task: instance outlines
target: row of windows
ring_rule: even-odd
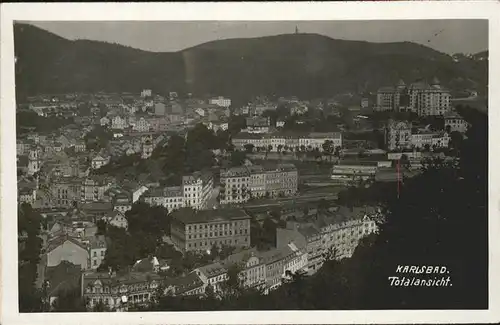
[[[204,238],[208,238],[220,236],[231,236],[233,235],[233,231],[218,231],[220,232],[200,233],[201,234],[188,235],[188,239]],[[248,234],[248,229],[240,229],[239,232],[239,235]],[[236,235],[238,234],[235,230],[234,235]]]
[[[227,181],[229,183],[238,183],[246,181],[249,181],[249,178],[247,177],[245,178],[228,178]]]
[[[244,221],[234,221],[236,222],[228,223],[209,224],[193,225],[189,225],[187,226],[187,230],[188,232],[206,229],[223,229],[221,230],[232,228],[240,227],[244,227],[247,223]]]
[[[188,247],[191,248],[210,248],[215,244],[228,244],[226,245],[238,244],[240,243],[238,239],[227,239],[223,241],[208,241],[197,243],[188,243]],[[246,242],[248,242],[248,238],[246,236],[243,241]]]

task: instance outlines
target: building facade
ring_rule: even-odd
[[[269,133],[271,134],[258,134],[245,132],[241,132],[232,138],[231,140],[236,149],[241,150],[245,150],[245,145],[251,144],[260,151],[278,152],[286,147],[295,149],[303,146],[307,151],[316,150],[323,151],[323,144],[327,141],[331,141],[334,147],[342,147],[342,134],[338,132],[323,133],[293,134]]]
[[[196,210],[191,208],[181,208],[172,212],[171,234],[171,238],[176,248],[183,252],[190,251],[205,251],[209,250],[215,245],[219,246],[224,245],[236,247],[250,247],[250,217],[241,209]]]
[[[384,87],[378,90],[377,95],[377,102],[376,109],[380,111],[410,111],[416,113],[421,116],[438,115],[444,116],[451,108],[450,103],[451,96],[449,91],[441,86],[438,79],[434,77],[431,83],[420,81],[407,85],[401,79],[395,87]]]
[[[444,118],[445,120],[445,129],[448,132],[447,128],[449,127],[449,133],[456,131],[461,133],[465,133],[466,132],[468,128],[468,124],[457,112],[451,111],[446,114]]]
[[[224,204],[234,204],[246,202],[251,198],[269,196],[267,197],[288,196],[296,194],[298,187],[298,172],[296,167],[292,164],[279,164],[272,167],[268,166],[265,168],[261,166],[237,167],[226,170],[221,172],[220,183],[219,203]]]
[[[96,269],[100,266],[103,261],[105,257],[107,248],[107,244],[104,238],[102,237],[95,237],[90,240],[89,245],[90,267],[90,268],[95,270]]]
[[[213,177],[211,173],[205,172],[196,172],[190,175],[183,176],[182,181],[182,187],[184,199],[184,206],[189,207],[196,209],[202,209],[206,208],[207,202],[211,197],[213,192],[214,184]]]
[[[408,122],[402,121],[398,121],[390,120],[388,124],[387,130],[386,132],[387,146],[389,150],[403,149],[411,147],[412,138],[411,137],[412,131],[411,126]]]

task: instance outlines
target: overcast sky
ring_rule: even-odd
[[[336,39],[361,40],[373,42],[385,42],[410,41],[426,45],[445,53],[474,53],[488,49],[488,22],[484,20],[422,20],[390,21],[309,21],[229,22],[202,21],[198,22],[143,22],[139,21],[117,22],[29,22],[32,24],[69,39],[86,39],[118,43],[145,50],[167,52],[180,50],[206,42],[219,39],[256,37],[281,34],[294,33],[296,25],[300,32],[322,34]]]

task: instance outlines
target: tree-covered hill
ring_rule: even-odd
[[[451,57],[425,46],[409,42],[389,43],[373,43],[358,41],[338,40],[315,34],[294,34],[245,39],[234,39],[214,41],[177,52],[167,53],[152,53],[115,44],[82,40],[70,41],[33,26],[25,24],[15,24],[16,77],[17,89],[20,94],[55,93],[70,91],[128,91],[137,92],[147,87],[158,93],[176,91],[181,93],[190,92],[196,95],[223,95],[238,99],[263,94],[281,96],[293,95],[303,98],[323,97],[342,92],[372,91],[382,86],[395,84],[401,78],[408,82],[421,78],[428,79],[437,76],[444,85],[459,90],[465,88],[476,89],[481,93],[485,92],[487,81],[487,61],[454,62]]]

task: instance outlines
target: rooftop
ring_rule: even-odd
[[[199,271],[209,278],[215,276],[217,276],[223,274],[227,272],[227,269],[220,263],[218,262],[207,265],[198,268]]]
[[[195,210],[191,208],[181,208],[172,212],[172,218],[174,218],[185,224],[199,223],[212,222],[219,222],[235,220],[248,219],[250,218],[243,209],[235,208],[228,208],[209,210]]]

